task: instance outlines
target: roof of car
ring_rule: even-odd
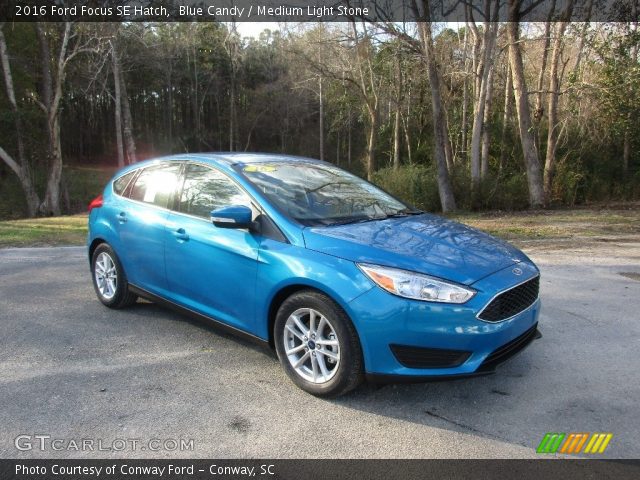
[[[210,153],[203,153],[183,154],[157,159],[158,160],[168,160],[172,159],[181,160],[192,160],[206,162],[218,162],[230,165],[272,162],[302,162],[325,163],[320,160],[304,157],[273,153],[257,153],[235,152],[214,152]]]

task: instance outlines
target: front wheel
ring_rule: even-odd
[[[106,306],[112,308],[123,308],[136,302],[137,296],[129,291],[125,274],[121,264],[117,256],[111,247],[108,244],[104,243],[98,246],[92,255],[91,268],[94,288],[99,299]]]
[[[276,350],[281,363],[288,376],[302,389],[314,395],[329,397],[341,395],[357,387],[362,381],[363,362],[361,349],[356,331],[346,313],[330,298],[316,291],[306,290],[292,295],[281,306],[278,312],[274,328],[274,335]]]

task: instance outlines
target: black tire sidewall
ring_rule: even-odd
[[[358,336],[349,318],[342,308],[334,301],[325,295],[315,291],[305,290],[293,295],[283,302],[278,311],[274,327],[274,342],[277,354],[285,371],[295,384],[304,390],[316,396],[331,397],[343,394],[354,388],[361,382],[362,374],[362,355]],[[334,377],[328,382],[321,384],[315,384],[304,379],[294,370],[285,353],[283,334],[286,322],[291,313],[300,308],[311,308],[319,312],[328,319],[336,332],[338,338],[340,351],[340,364]]]
[[[91,261],[91,269],[92,281],[96,294],[101,302],[108,307],[113,308],[117,308],[124,303],[128,293],[127,282],[123,269],[118,257],[112,248],[108,244],[104,243],[97,247],[93,253]],[[95,266],[98,256],[102,253],[107,253],[113,261],[116,268],[117,279],[116,292],[114,296],[110,299],[105,299],[100,292],[96,281],[95,270]]]

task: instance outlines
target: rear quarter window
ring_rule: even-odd
[[[124,193],[127,187],[137,172],[137,170],[135,170],[122,176],[115,180],[113,184],[113,190],[116,195],[124,196]]]
[[[150,167],[144,169],[136,179],[131,189],[128,197],[134,200],[155,205],[160,207],[167,208],[174,195],[177,185],[181,166],[177,164]]]

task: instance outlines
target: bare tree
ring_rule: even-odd
[[[116,47],[115,42],[111,42],[112,71],[114,82],[114,96],[115,106],[114,110],[115,118],[116,143],[118,168],[122,168],[125,164],[124,159],[122,129],[122,108],[120,72],[120,63]]]
[[[589,21],[591,17],[593,5],[593,0],[589,0],[585,10],[586,12],[581,25],[578,45],[574,65],[572,69],[572,78],[577,79],[578,74],[583,54],[585,41],[589,25]]]
[[[436,61],[433,42],[430,5],[429,0],[421,0],[419,7],[416,0],[412,0],[412,5],[418,24],[419,33],[427,68],[431,91],[434,137],[434,155],[437,171],[437,177],[441,206],[444,213],[456,210],[456,204],[447,166],[446,151],[449,140],[446,131],[446,120],[443,105],[437,61]]]
[[[542,174],[533,132],[530,109],[528,101],[528,90],[525,77],[520,41],[520,36],[521,0],[508,0],[509,16],[509,21],[507,25],[507,32],[509,44],[509,53],[519,130],[529,189],[529,198],[530,206],[536,208],[544,206],[544,193],[542,181]]]
[[[466,159],[468,148],[467,134],[468,126],[468,119],[467,121],[469,99],[468,90],[468,65],[469,61],[468,54],[468,36],[469,28],[467,27],[464,32],[464,40],[463,55],[464,59],[463,66],[464,72],[463,85],[463,89],[461,129],[461,146],[460,150],[462,157]]]
[[[64,82],[67,68],[70,62],[79,54],[91,52],[96,53],[99,38],[81,34],[71,22],[65,22],[60,32],[57,24],[48,24],[36,22],[36,32],[40,47],[40,59],[42,71],[42,91],[40,97],[33,93],[32,98],[46,116],[49,167],[46,190],[44,200],[40,207],[41,213],[59,215],[61,211],[60,203],[63,160],[60,138],[60,116]],[[57,38],[56,55],[52,55],[50,39]]]
[[[119,77],[122,107],[123,134],[124,138],[126,153],[126,158],[128,165],[137,162],[136,146],[133,131],[133,123],[129,98],[127,92],[125,77],[121,66],[119,69]]]
[[[504,96],[504,105],[501,136],[500,139],[500,148],[499,171],[501,172],[505,164],[507,153],[507,136],[512,116],[513,96],[512,75],[511,75],[509,63],[507,62],[505,66],[506,74]]]
[[[324,160],[324,146],[325,142],[324,137],[324,133],[325,129],[324,124],[324,109],[323,86],[323,81],[322,76],[319,76],[318,81],[318,88],[319,96],[318,94],[319,110],[319,156],[320,160]]]
[[[379,79],[377,79],[374,71],[372,62],[371,39],[368,33],[366,24],[363,21],[363,40],[360,40],[356,22],[352,21],[351,23],[353,35],[353,40],[355,44],[354,57],[360,89],[364,99],[369,121],[369,128],[367,144],[366,165],[368,180],[371,180],[376,168],[376,153],[375,151],[377,136],[379,99],[378,90]]]
[[[393,163],[394,169],[398,169],[400,167],[401,143],[400,139],[401,135],[402,106],[403,92],[403,85],[404,81],[402,71],[400,52],[399,46],[397,46],[395,53],[394,64],[395,96],[395,105],[393,135]]]
[[[631,153],[631,139],[632,117],[631,111],[627,115],[627,120],[624,133],[623,142],[623,155],[622,172],[625,179],[628,175],[629,171],[629,164]],[[634,35],[637,35],[638,29],[638,0],[632,0],[631,5],[631,21],[628,26],[629,33],[633,32]],[[637,64],[638,60],[638,55],[639,51],[638,44],[637,41],[631,49],[631,58],[633,62]]]
[[[437,174],[438,190],[442,211],[449,212],[456,210],[456,204],[449,174],[449,166],[453,167],[453,156],[448,134],[447,120],[443,102],[439,69],[434,46],[431,19],[431,6],[429,0],[411,0],[411,7],[417,23],[419,40],[399,29],[395,22],[386,22],[379,24],[385,33],[393,35],[405,42],[413,50],[420,53],[426,64],[431,93],[432,117],[432,124],[434,136],[433,152]]]
[[[230,63],[229,102],[229,151],[236,151],[237,135],[237,112],[236,103],[238,76],[241,63],[241,41],[235,23],[233,23],[225,40],[224,44]]]
[[[564,34],[573,10],[573,0],[568,0],[564,11],[561,16],[561,20],[555,28],[555,36],[550,68],[548,111],[549,118],[548,125],[547,146],[544,173],[544,189],[546,202],[551,201],[551,194],[553,177],[555,172],[556,158],[556,151],[559,135],[560,125],[558,117],[558,104],[560,92],[560,75],[559,71],[560,57],[563,46]]]
[[[474,21],[471,7],[467,5],[468,19],[468,24],[474,36],[474,50],[476,59],[475,80],[476,87],[475,91],[473,124],[471,142],[471,162],[472,196],[475,204],[476,203],[481,175],[481,148],[482,134],[489,117],[484,113],[487,106],[487,100],[491,100],[490,92],[491,72],[493,68],[494,55],[493,55],[498,29],[497,16],[499,5],[498,0],[484,0],[484,22],[482,36]],[[493,12],[491,4],[494,3]]]
[[[16,160],[0,146],[0,157],[17,176],[25,196],[27,206],[27,210],[29,217],[35,216],[38,211],[40,200],[34,186],[30,165],[26,156],[23,135],[23,128],[19,109],[16,100],[13,79],[6,42],[3,31],[4,23],[0,23],[0,61],[2,65],[4,77],[5,89],[12,113],[15,130],[15,136],[17,145],[18,155]]]
[[[544,41],[541,58],[541,64],[538,77],[536,96],[536,101],[534,109],[534,118],[537,122],[541,121],[544,115],[543,99],[544,91],[543,93],[544,81],[547,68],[547,63],[550,46],[551,36],[551,27],[556,5],[556,0],[552,0],[549,9],[546,21],[544,25],[543,41]]]
[[[494,91],[493,86],[493,81],[495,66],[491,65],[487,79],[487,83],[485,103],[482,131],[480,178],[483,179],[487,176],[489,165],[489,152],[491,140],[490,135],[491,111],[493,100],[493,95]]]

